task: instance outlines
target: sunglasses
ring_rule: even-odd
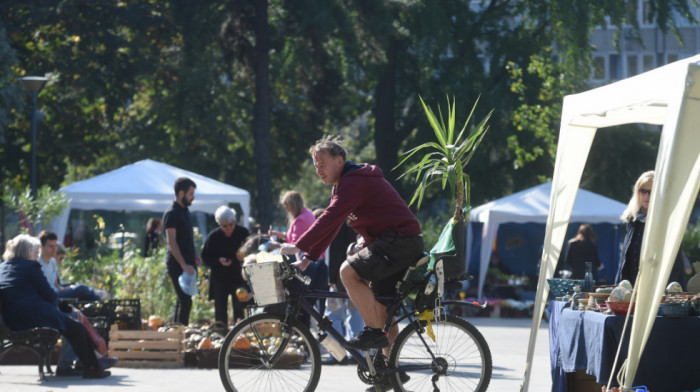
[[[221,224],[220,227],[224,229],[230,227],[231,227],[234,225],[230,223],[228,224]]]
[[[650,189],[639,188],[638,190],[639,194],[643,196],[648,195],[650,195],[651,191]]]

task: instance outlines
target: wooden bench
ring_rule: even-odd
[[[9,329],[2,318],[2,306],[0,300],[0,361],[11,349],[24,349],[32,352],[38,357],[38,367],[40,378],[40,382],[46,380],[44,366],[46,369],[46,373],[53,374],[50,364],[50,355],[60,335],[59,331],[51,328],[36,328],[29,330],[14,332]]]

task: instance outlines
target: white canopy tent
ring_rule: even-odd
[[[656,316],[661,297],[672,268],[700,183],[700,138],[697,131],[700,119],[700,56],[694,56],[618,82],[579,94],[566,96],[564,100],[560,132],[552,186],[551,199],[544,246],[522,390],[527,392],[536,337],[549,288],[545,279],[552,277],[562,246],[577,190],[593,139],[598,128],[630,123],[643,123],[663,125],[659,150],[655,167],[656,175],[653,185],[640,257],[640,275],[636,283],[637,303],[631,329],[627,363],[621,391],[628,391],[634,380],[639,361]]]
[[[60,189],[69,199],[69,207],[50,225],[61,240],[64,236],[71,209],[88,210],[135,211],[164,211],[174,200],[174,183],[177,178],[187,176],[197,184],[194,203],[189,207],[190,211],[213,214],[219,206],[238,202],[243,212],[243,222],[247,222],[250,215],[250,195],[248,191],[166,164],[146,159],[97,176],[90,179],[73,183]]]
[[[492,250],[492,246],[497,234],[499,226],[504,223],[546,223],[550,206],[551,181],[490,202],[471,210],[469,220],[470,224],[467,229],[467,255],[471,255],[472,243],[471,222],[483,222],[481,237],[481,249],[478,261],[480,266],[479,283],[479,297],[482,297],[483,288]],[[586,190],[581,189],[577,193],[571,216],[571,220],[592,224],[603,223],[620,224],[620,216],[626,205],[614,200]]]

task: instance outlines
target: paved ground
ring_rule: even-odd
[[[41,383],[37,381],[38,375],[36,366],[15,366],[1,365],[0,370],[0,392],[13,392],[36,391],[49,392],[67,390],[81,392],[125,390],[139,392],[174,391],[198,392],[223,390],[217,370],[208,370],[187,368],[179,369],[138,369],[114,368],[112,376],[102,380],[84,380],[80,378],[66,378],[48,377],[48,381]],[[493,358],[494,369],[489,391],[519,391],[525,367],[525,362],[531,319],[496,319],[474,318],[469,320],[482,332],[490,347]],[[355,366],[323,366],[318,392],[351,392],[364,391],[366,387],[356,376]],[[530,391],[543,392],[551,389],[547,325],[544,321],[538,335]]]

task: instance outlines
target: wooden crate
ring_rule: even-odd
[[[120,358],[115,367],[140,367],[163,368],[184,367],[183,341],[185,337],[184,331],[176,332],[143,331],[125,330],[119,330],[117,325],[113,324],[110,329],[109,356]]]

